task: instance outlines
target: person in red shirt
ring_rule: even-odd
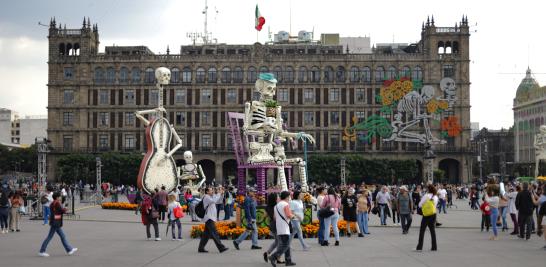
[[[45,257],[49,257],[49,255],[46,251],[48,245],[56,232],[58,234],[65,249],[68,254],[71,255],[75,253],[78,249],[70,246],[62,229],[63,223],[63,214],[67,211],[62,205],[59,199],[61,195],[58,191],[53,194],[53,201],[50,206],[51,211],[50,220],[50,229],[48,234],[46,238],[43,242],[40,249],[39,256]]]

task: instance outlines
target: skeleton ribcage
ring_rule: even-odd
[[[265,122],[266,116],[266,108],[264,107],[257,107],[257,109],[252,113],[251,124],[252,125],[263,123]]]
[[[417,109],[421,103],[421,99],[419,95],[417,93],[415,94],[410,93],[400,100],[397,107],[398,112],[414,113],[412,114],[415,116],[419,114],[415,114],[417,111]]]

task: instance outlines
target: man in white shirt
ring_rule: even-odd
[[[376,202],[378,206],[380,214],[380,219],[382,227],[387,225],[386,220],[387,214],[387,210],[386,210],[389,206],[392,199],[387,187],[383,186],[380,192],[377,193],[376,198]]]
[[[198,253],[205,253],[209,252],[204,249],[210,238],[212,238],[218,249],[220,253],[221,253],[229,249],[223,245],[220,240],[215,224],[217,220],[217,215],[216,204],[221,203],[222,198],[223,194],[223,189],[219,188],[217,192],[211,187],[207,187],[205,190],[205,194],[203,200],[203,204],[205,211],[205,215],[202,221],[205,222],[205,228],[200,241],[198,249]]]
[[[277,260],[283,253],[285,256],[285,266],[292,266],[296,264],[291,261],[290,246],[290,235],[291,233],[290,220],[294,218],[294,216],[291,211],[289,203],[290,199],[290,192],[286,191],[282,191],[280,195],[281,201],[280,200],[274,209],[275,218],[276,232],[278,239],[278,244],[277,249],[274,254],[269,257],[270,264],[274,267],[276,267]]]
[[[445,184],[438,190],[439,202],[439,208],[438,213],[442,213],[441,212],[443,208],[444,214],[446,214],[446,210],[447,196],[446,184]]]
[[[50,206],[53,201],[53,194],[52,189],[50,186],[46,186],[46,191],[44,196],[43,197],[47,198],[47,202],[43,203],[43,225],[48,225],[49,219],[51,213],[50,208]]]

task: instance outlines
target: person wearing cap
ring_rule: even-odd
[[[239,250],[239,244],[243,242],[247,237],[250,232],[251,234],[252,245],[251,248],[253,250],[257,250],[262,248],[258,246],[258,230],[256,220],[257,216],[256,215],[257,211],[256,190],[252,187],[248,189],[243,205],[245,217],[247,222],[246,229],[237,239],[233,241],[233,244],[236,249]]]
[[[402,229],[402,234],[408,234],[408,232],[412,222],[413,206],[413,202],[412,197],[409,195],[407,186],[401,186],[399,195],[397,199],[397,203],[398,213],[400,214]]]

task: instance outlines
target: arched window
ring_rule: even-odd
[[[231,83],[231,69],[228,67],[224,67],[222,70],[222,75],[221,79],[222,83]]]
[[[451,54],[452,52],[452,45],[450,41],[447,41],[445,45],[445,53],[447,54]]]
[[[71,43],[67,43],[66,46],[66,51],[65,55],[71,56],[72,54],[72,49],[73,47]]]
[[[171,69],[171,81],[169,82],[174,83],[179,83],[180,81],[180,70],[176,67],[175,67]]]
[[[247,73],[247,82],[250,83],[255,83],[257,79],[257,75],[256,68],[254,67],[249,67]]]
[[[354,66],[352,67],[351,67],[349,76],[350,80],[350,81],[354,83],[359,82],[360,79],[360,75],[359,68],[355,66]]]
[[[131,71],[131,80],[133,84],[137,84],[141,82],[141,72],[139,68],[137,67],[133,67]]]
[[[74,52],[73,56],[74,55],[75,56],[79,56],[80,54],[80,45],[79,43],[75,43],[73,48]]]
[[[113,84],[115,81],[115,69],[112,67],[108,67],[106,71],[106,80],[107,84]]]
[[[96,67],[94,71],[94,79],[96,84],[100,84],[104,83],[105,79],[105,72],[103,68],[99,67]]]
[[[145,83],[150,84],[154,83],[155,79],[154,69],[150,67],[147,67],[145,71],[145,75],[144,80],[145,78]]]
[[[439,41],[438,44],[438,54],[444,54],[445,52],[445,45],[443,41]]]
[[[217,77],[217,72],[216,68],[212,67],[211,66],[208,70],[208,74],[207,81],[209,83],[216,83],[218,78]]]
[[[345,81],[345,68],[342,66],[338,66],[336,70],[336,82],[340,83],[344,83]]]
[[[204,83],[205,81],[205,69],[201,67],[199,67],[198,69],[197,67],[196,74],[196,82],[199,83]]]
[[[242,83],[243,81],[243,69],[240,67],[235,67],[233,73],[233,79],[235,83]]]
[[[326,83],[330,83],[334,81],[334,72],[332,67],[330,66],[326,66],[324,70],[324,82]]]
[[[268,73],[269,71],[268,67],[264,66],[262,66],[261,68],[260,66],[260,71],[258,72],[263,73]]]
[[[409,67],[410,66],[404,66],[400,71],[399,77],[402,78],[410,78],[411,76],[411,71]]]
[[[303,83],[307,81],[307,68],[305,66],[301,66],[299,69],[298,80],[299,83]]]
[[[120,70],[120,83],[127,83],[129,80],[129,72],[128,68],[124,67],[121,67]]]
[[[310,82],[317,83],[321,82],[320,81],[320,70],[317,66],[313,66],[310,70],[309,75]]]
[[[275,68],[274,66],[273,73],[279,84],[280,83],[281,83],[283,78],[282,75],[282,68],[280,66],[276,66]]]
[[[459,53],[459,43],[456,41],[453,42],[452,53],[456,54]]]
[[[420,66],[416,66],[413,70],[412,75],[412,80],[415,81],[423,81],[423,72]]]
[[[371,83],[371,79],[372,75],[371,76],[371,71],[370,67],[367,67],[367,66],[362,69],[361,78],[362,76],[362,82],[367,83]]]
[[[191,83],[192,77],[192,71],[190,67],[184,67],[182,71],[182,82],[185,83]]]
[[[395,67],[394,66],[390,66],[388,69],[387,74],[387,80],[392,80],[396,79],[397,73],[397,71]]]
[[[378,82],[383,82],[385,77],[385,71],[384,67],[380,66],[381,67],[377,67],[375,71],[375,81]]]
[[[66,51],[65,45],[64,43],[60,43],[59,46],[59,55],[65,55]]]
[[[294,82],[294,69],[292,67],[288,66],[285,69],[283,77],[285,82],[292,83]]]

